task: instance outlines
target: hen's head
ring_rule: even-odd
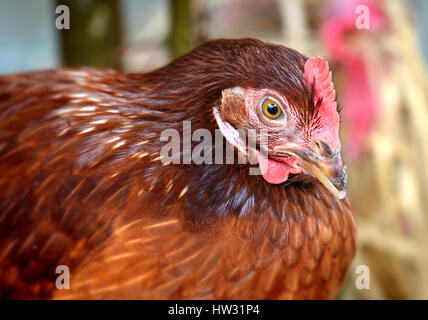
[[[165,71],[173,67],[175,76],[182,77],[173,89],[175,93],[180,89],[187,102],[176,103],[176,108],[185,107],[185,114],[189,116],[189,110],[197,109],[203,112],[213,112],[218,126],[227,140],[241,151],[257,161],[264,179],[271,184],[280,184],[286,182],[291,175],[312,175],[338,198],[343,198],[346,194],[346,169],[341,160],[339,135],[339,116],[335,99],[335,92],[327,62],[319,57],[309,59],[292,49],[251,39],[240,40],[217,40],[208,42],[170,65]],[[265,129],[266,137],[257,133],[254,144],[239,137],[239,132],[258,131]],[[267,137],[267,143],[261,140]],[[249,133],[246,138],[250,141]]]

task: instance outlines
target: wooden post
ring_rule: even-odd
[[[192,18],[192,0],[169,0],[170,12],[170,30],[169,41],[170,53],[172,58],[176,58],[190,50],[193,46]]]
[[[120,68],[121,64],[120,58],[121,33],[120,14],[120,4],[118,0],[55,0],[56,5],[67,5],[70,10],[70,29],[58,30],[59,34],[61,46],[62,61],[64,66],[86,66],[103,67]]]

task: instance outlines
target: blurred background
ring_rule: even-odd
[[[213,38],[254,37],[292,47],[310,56],[322,56],[328,59],[332,69],[339,102],[343,107],[342,135],[344,154],[349,170],[349,194],[355,208],[359,229],[359,250],[339,299],[428,299],[428,83],[427,79],[428,49],[428,1],[420,0],[405,1],[401,0],[219,0],[21,0],[0,0],[0,74],[66,66],[90,66],[122,69],[135,72],[143,72],[159,67],[204,41]],[[367,265],[370,271],[370,289],[357,290],[355,268],[359,265]],[[57,6],[64,4],[70,8],[70,29],[58,30],[55,23],[60,14],[54,13]],[[369,15],[361,20],[367,8]]]

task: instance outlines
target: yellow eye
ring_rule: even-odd
[[[266,99],[265,101],[264,99],[262,106],[263,114],[269,118],[272,119],[276,119],[280,117],[282,113],[281,107],[278,104],[278,103],[270,99]]]

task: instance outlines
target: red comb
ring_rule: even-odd
[[[307,60],[304,67],[304,71],[306,82],[309,87],[314,83],[314,100],[315,104],[321,97],[322,99],[322,103],[319,109],[325,112],[336,112],[337,106],[335,100],[336,95],[332,81],[331,71],[329,69],[328,63],[324,59],[320,57],[315,57]]]
[[[314,94],[314,101],[316,104],[321,97],[323,99],[318,111],[319,117],[319,123],[322,129],[319,133],[319,137],[329,144],[332,149],[335,150],[340,147],[340,142],[338,134],[340,121],[338,112],[337,111],[337,104],[335,100],[336,95],[332,81],[332,76],[327,62],[322,57],[317,57],[308,59],[304,67],[305,81],[310,89],[313,84]]]

